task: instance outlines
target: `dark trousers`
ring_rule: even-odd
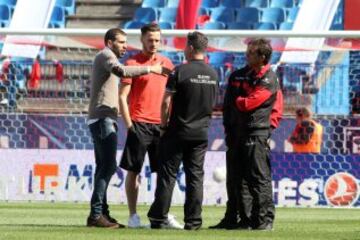
[[[96,167],[93,187],[93,191],[91,199],[91,206],[90,217],[96,218],[102,214],[107,215],[109,214],[108,206],[107,201],[107,189],[112,176],[116,170],[117,133],[117,126],[115,121],[108,118],[104,118],[106,119],[101,119],[94,123],[89,125],[90,131],[93,139],[95,156],[95,161]]]
[[[228,200],[226,204],[225,220],[230,223],[236,223],[240,220],[245,224],[249,224],[252,204],[252,198],[246,186],[243,187],[246,189],[242,189],[242,195],[240,196],[240,190],[237,180],[238,179],[237,164],[239,151],[239,147],[237,141],[234,136],[228,134],[225,139],[227,148],[226,155],[226,188],[227,192]],[[240,197],[243,199],[240,202]]]
[[[247,215],[243,216],[244,220],[249,221],[252,227],[256,228],[264,224],[272,223],[275,215],[275,209],[272,197],[271,169],[270,160],[270,149],[268,143],[268,136],[249,136],[247,137],[243,137],[238,140],[238,149],[236,165],[237,184],[239,187],[239,205],[247,211],[251,208],[251,215],[249,220]]]
[[[207,140],[181,140],[173,136],[165,136],[161,139],[160,148],[161,163],[159,168],[156,191],[155,192],[155,199],[149,210],[148,215],[151,222],[156,224],[160,224],[166,221],[170,206],[176,178],[181,162],[183,162],[184,172],[185,170],[186,187],[184,210],[184,223],[190,227],[197,227],[202,225],[202,216],[201,218],[203,195],[204,159],[208,144]]]

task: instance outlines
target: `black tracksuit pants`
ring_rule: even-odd
[[[237,178],[236,181],[239,191],[239,206],[244,209],[244,212],[251,212],[249,219],[247,214],[241,216],[242,220],[249,223],[254,228],[273,222],[275,214],[275,208],[272,196],[272,184],[270,158],[270,149],[268,143],[268,136],[245,136],[237,139],[237,153],[234,153],[236,157],[235,166],[235,170]]]
[[[186,186],[184,210],[184,223],[189,227],[198,227],[202,225],[202,218],[201,214],[202,210],[203,192],[204,160],[208,142],[207,140],[182,140],[174,136],[170,136],[165,134],[161,139],[160,148],[160,159],[161,161],[158,173],[157,183],[154,202],[152,204],[148,213],[149,220],[153,223],[160,224],[166,221],[170,206],[177,175],[181,163],[182,161],[185,173]]]
[[[237,223],[240,219],[243,224],[249,224],[252,204],[252,198],[250,194],[247,189],[247,185],[242,191],[242,201],[239,200],[240,196],[240,190],[238,182],[238,176],[237,163],[239,155],[239,144],[235,136],[231,134],[226,134],[225,140],[227,148],[226,155],[226,188],[227,192],[228,200],[226,204],[226,210],[224,218],[226,222],[233,223]],[[248,191],[246,195],[246,190]]]

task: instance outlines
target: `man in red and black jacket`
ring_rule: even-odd
[[[268,143],[271,131],[277,127],[282,116],[283,100],[279,83],[276,75],[270,68],[269,62],[272,54],[272,49],[269,41],[262,39],[256,39],[249,42],[246,54],[247,60],[247,66],[232,73],[229,78],[229,82],[224,101],[223,116],[227,148],[227,186],[228,198],[227,209],[224,219],[214,228],[235,228],[234,224],[239,216],[241,221],[235,225],[240,228],[263,230],[271,230],[275,214],[275,210],[272,195],[270,155],[270,149]]]

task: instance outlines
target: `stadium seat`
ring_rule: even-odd
[[[276,29],[276,25],[274,23],[270,22],[258,22],[260,23],[256,23],[254,26],[254,29],[259,30],[274,30]]]
[[[145,23],[140,21],[129,21],[124,24],[124,29],[140,29],[143,25],[144,27]]]
[[[167,7],[173,7],[177,8],[179,4],[179,0],[168,0],[167,3]]]
[[[0,5],[7,5],[9,7],[10,11],[10,15],[11,17],[14,11],[15,5],[16,7],[17,0],[0,0]]]
[[[10,8],[6,5],[0,5],[0,21],[1,27],[8,27],[10,25],[11,17],[11,12]]]
[[[64,8],[66,16],[67,15],[74,15],[75,13],[75,0],[56,0],[56,4],[54,5]]]
[[[330,30],[344,30],[344,28],[343,24],[332,24],[330,28]]]
[[[158,24],[161,29],[174,29],[174,24],[169,22],[159,22]]]
[[[288,12],[286,21],[289,22],[294,22],[296,19],[299,9],[298,7],[293,7],[295,8],[291,8]]]
[[[247,30],[251,29],[251,24],[246,22],[231,22],[233,23],[228,23],[227,25],[227,29],[235,29],[233,30],[238,29]]]
[[[268,8],[263,10],[261,18],[261,22],[270,22],[274,23],[279,24],[285,20],[285,13],[284,9],[280,8]]]
[[[238,0],[223,0],[220,2],[220,6],[222,7],[233,8],[242,8],[243,6],[242,1]]]
[[[208,55],[209,60],[209,64],[217,66],[221,65],[221,66],[225,64],[226,63],[232,63],[234,59],[234,57],[232,54],[225,52],[209,52]]]
[[[245,7],[249,7],[262,8],[266,8],[270,5],[269,4],[268,0],[245,0]]]
[[[201,4],[200,6],[204,8],[215,8],[219,6],[219,0],[202,0]]]
[[[145,23],[150,23],[156,21],[157,21],[157,11],[153,8],[137,8],[134,15],[134,21],[144,22]]]
[[[295,6],[294,1],[295,0],[271,0],[271,2],[270,7],[273,8],[291,8]]]
[[[175,23],[176,21],[177,12],[177,8],[173,8],[168,7],[164,8],[159,8],[160,14],[158,21],[159,22],[168,22]]]
[[[243,22],[254,23],[258,23],[260,18],[260,11],[256,8],[248,7],[250,8],[241,8],[236,11],[236,22]]]
[[[166,1],[164,0],[144,0],[142,3],[141,7],[144,8],[150,7],[155,8],[162,8],[166,6]]]
[[[210,10],[206,8],[200,7],[198,11],[198,16],[206,15],[210,15]]]
[[[172,61],[174,65],[178,65],[182,63],[184,59],[184,58],[181,52],[178,52],[165,51],[161,52],[161,54],[167,57]]]
[[[207,22],[203,27],[203,29],[209,29],[207,30],[216,29],[225,29],[226,27],[225,23],[221,22]]]
[[[49,25],[49,27],[58,28],[64,28],[65,26],[65,10],[63,8],[56,6],[55,6],[52,13]]]
[[[226,23],[235,22],[235,9],[231,8],[227,8],[219,7],[217,8],[213,8],[211,12],[210,22],[216,22],[218,21]]]
[[[292,30],[293,26],[293,23],[291,22],[282,22],[279,27],[279,30]]]

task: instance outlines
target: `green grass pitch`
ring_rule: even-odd
[[[360,240],[360,209],[302,208],[277,208],[276,219],[273,231],[263,232],[255,231],[225,230],[208,230],[207,226],[217,223],[223,215],[225,208],[212,206],[203,208],[203,228],[198,231],[172,230],[130,229],[104,229],[86,228],[85,224],[89,209],[88,204],[70,203],[16,203],[0,202],[0,240],[24,240],[39,239],[54,240],[60,239],[79,240],[124,240],[175,240],[180,239],[203,240],[243,239],[250,240],[254,239],[261,240],[290,240],[294,239],[315,240]],[[126,223],[128,214],[126,205],[111,205],[112,215],[122,223]],[[182,223],[183,209],[180,205],[171,208],[171,213],[176,215],[178,220]],[[148,223],[146,215],[149,206],[139,206],[139,212],[144,223]]]

